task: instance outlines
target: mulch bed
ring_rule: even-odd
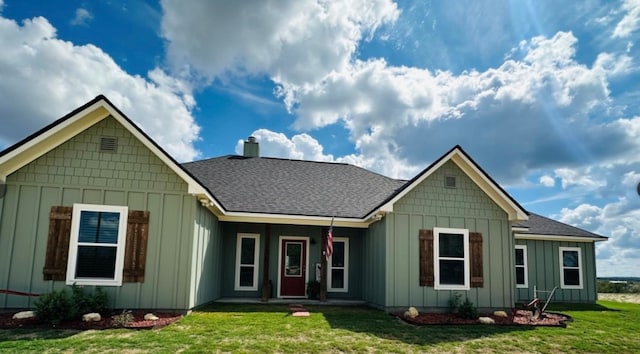
[[[522,309],[518,309],[508,314],[508,317],[499,317],[492,314],[481,314],[480,317],[491,317],[496,323],[491,325],[500,325],[515,326],[513,325],[536,326],[567,327],[567,322],[573,321],[571,317],[563,314],[546,312],[538,319],[532,319],[532,311]],[[408,323],[415,325],[477,325],[481,323],[478,320],[462,318],[455,314],[451,313],[420,313],[416,318],[405,317],[404,314],[396,313],[396,317]]]
[[[122,312],[115,312],[103,315],[101,321],[91,322],[85,322],[81,320],[66,321],[56,325],[40,322],[36,319],[12,319],[14,312],[8,313],[0,313],[0,329],[17,329],[21,328],[32,329],[57,329],[98,330],[118,328],[139,329],[156,329],[164,327],[183,317],[182,315],[174,313],[151,312],[159,318],[157,321],[144,320],[144,316],[150,311],[132,311],[135,320],[123,327],[113,325],[111,316],[119,314]]]

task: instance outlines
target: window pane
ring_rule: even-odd
[[[579,271],[578,269],[564,269],[564,285],[571,285],[580,286]]]
[[[464,236],[461,234],[453,234],[439,233],[439,257],[447,257],[464,258]]]
[[[575,267],[577,268],[579,266],[578,261],[578,252],[576,251],[563,251],[563,266],[566,267]]]
[[[525,271],[524,267],[516,267],[516,284],[521,285],[523,285],[525,282]]]
[[[81,211],[79,226],[78,242],[116,244],[118,239],[119,220],[120,214],[116,212]]]
[[[239,282],[241,287],[252,287],[254,286],[253,282],[254,278],[254,267],[252,266],[241,266],[240,269],[240,277]]]
[[[81,278],[96,278],[115,279],[116,247],[83,246],[79,246],[78,250],[76,268],[76,277]]]
[[[439,272],[440,284],[453,285],[464,285],[464,261],[452,260],[440,260],[439,264],[440,268]]]
[[[332,262],[332,266],[335,267],[344,267],[344,261],[345,257],[344,253],[345,249],[345,243],[343,242],[336,242],[334,241],[333,245]]]
[[[522,249],[515,249],[515,264],[518,265],[524,265],[524,250]]]
[[[286,243],[286,262],[285,275],[290,276],[301,276],[301,257],[302,243]]]
[[[336,289],[340,289],[344,288],[344,269],[333,269],[331,273],[331,288]]]
[[[253,265],[255,258],[255,238],[245,238],[247,237],[241,239],[241,256],[240,263],[246,265]]]

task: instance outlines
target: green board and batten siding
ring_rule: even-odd
[[[193,249],[206,243],[219,242],[217,222],[202,212],[195,198],[187,193],[187,184],[114,119],[110,117],[103,120],[8,176],[6,195],[0,201],[3,213],[0,222],[0,288],[37,293],[41,293],[64,287],[64,282],[44,281],[42,272],[46,251],[50,210],[52,206],[71,206],[75,203],[115,205],[126,205],[131,210],[149,210],[150,216],[145,278],[144,283],[125,283],[120,287],[105,287],[115,308],[151,308],[184,309],[215,299],[217,289],[201,275],[207,270],[196,268],[200,261],[192,258]],[[33,306],[33,298],[11,295],[0,295],[0,308],[25,308]],[[117,152],[100,152],[98,146],[102,136],[117,137]],[[204,265],[215,268],[212,251],[208,250],[195,257],[208,258]]]
[[[386,242],[385,234],[386,230],[387,219],[385,218],[370,225],[366,232],[363,242],[363,267],[362,271],[363,287],[363,300],[376,307],[384,308],[386,301],[385,288],[386,290],[387,269],[385,268],[387,252],[385,248]]]
[[[507,214],[496,204],[452,161],[448,161],[412,190],[394,205],[394,212],[386,215],[386,229],[385,258],[386,270],[384,307],[388,309],[405,309],[410,306],[426,309],[446,308],[453,291],[436,290],[432,287],[421,287],[419,280],[419,230],[439,227],[467,229],[471,232],[481,232],[483,236],[483,268],[484,286],[466,291],[455,291],[467,297],[479,308],[511,308],[514,302],[513,256],[514,245]],[[456,188],[445,188],[445,177],[456,177]]]
[[[531,240],[519,239],[514,242],[518,245],[527,245],[527,258],[528,288],[516,288],[516,301],[520,303],[528,302],[534,298],[534,285],[540,290],[551,290],[556,286],[558,287],[551,302],[595,302],[597,298],[596,269],[594,242],[567,242],[543,240]],[[580,247],[582,256],[582,289],[561,289],[559,247]],[[546,299],[549,294],[539,294],[539,298]]]

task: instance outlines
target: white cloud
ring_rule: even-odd
[[[593,176],[589,174],[588,168],[585,170],[579,170],[567,168],[560,168],[555,170],[555,176],[561,180],[561,186],[565,189],[573,185],[592,188],[599,187],[606,185],[606,182],[600,180],[594,180]]]
[[[540,184],[541,184],[546,187],[554,187],[555,185],[555,179],[552,177],[548,175],[542,175],[539,180]]]
[[[512,57],[499,67],[480,72],[473,70],[456,75],[451,72],[392,66],[382,59],[356,60],[344,70],[331,72],[321,80],[302,88],[282,82],[279,91],[290,111],[297,116],[294,127],[303,130],[312,130],[342,121],[350,132],[350,137],[361,154],[367,158],[375,157],[377,171],[395,177],[411,177],[403,173],[416,172],[415,166],[424,166],[456,144],[460,144],[474,156],[484,156],[486,160],[478,162],[503,181],[514,181],[537,169],[551,166],[580,164],[587,158],[610,158],[629,155],[640,146],[625,125],[635,125],[631,119],[622,119],[609,123],[591,118],[594,112],[604,109],[610,102],[609,80],[628,70],[632,62],[626,57],[603,53],[591,68],[574,60],[577,38],[570,33],[559,32],[551,38],[537,37],[522,43]]]
[[[70,22],[71,25],[76,26],[87,26],[89,22],[93,19],[93,15],[86,9],[82,8],[78,8],[75,12],[75,16]]]
[[[148,79],[126,73],[102,50],[92,45],[78,46],[56,37],[56,29],[45,19],[41,17],[25,20],[21,26],[14,21],[0,17],[0,47],[4,48],[0,53],[0,115],[6,123],[0,130],[0,145],[8,145],[15,142],[88,101],[99,94],[105,94],[113,103],[138,124],[173,156],[180,160],[191,160],[199,154],[192,144],[198,139],[199,129],[191,113],[194,101],[187,86],[158,69],[151,71]]]
[[[622,5],[622,9],[626,11],[626,14],[616,26],[613,33],[612,38],[625,38],[630,36],[632,32],[636,31],[640,26],[640,0],[625,0]]]
[[[305,133],[301,134],[295,135],[290,139],[286,137],[283,133],[274,132],[267,129],[260,129],[255,131],[251,134],[257,141],[260,145],[260,156],[265,157],[272,157],[302,160],[327,161],[335,161],[331,154],[324,155],[323,148],[316,139]],[[243,153],[243,140],[239,140],[236,145],[235,152],[240,155]]]
[[[396,4],[388,0],[367,1],[363,0],[345,2],[305,0],[297,1],[246,1],[224,2],[204,1],[161,1],[164,12],[162,23],[162,35],[168,42],[168,57],[178,71],[185,70],[211,79],[230,72],[234,74],[266,74],[278,82],[285,82],[300,86],[308,82],[315,82],[333,70],[340,70],[348,65],[361,40],[370,38],[377,28],[396,19],[399,14]]]

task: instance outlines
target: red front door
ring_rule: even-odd
[[[281,278],[280,293],[280,297],[305,297],[306,280],[307,276],[306,261],[307,239],[294,239],[282,238],[280,248],[281,255],[280,270],[280,280]]]

